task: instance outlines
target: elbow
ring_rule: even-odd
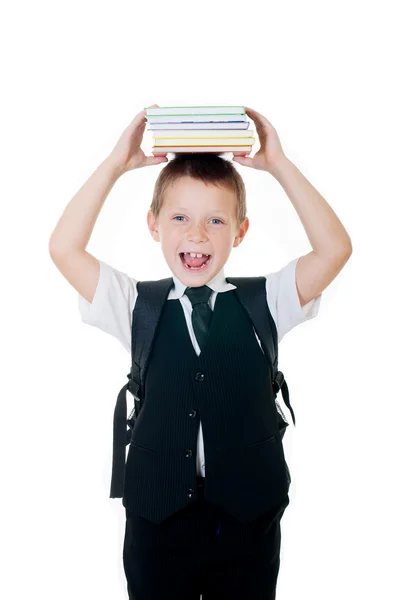
[[[352,250],[353,252],[351,241],[349,241],[349,243],[343,247],[341,249],[337,254],[337,259],[342,265],[343,266],[347,263],[352,254]]]
[[[338,256],[342,258],[346,261],[349,259],[352,254],[353,249],[351,239],[347,234],[347,238],[345,242],[341,245],[340,249],[337,253]]]
[[[347,246],[344,250],[344,253],[343,253],[347,260],[349,259],[352,254],[353,250],[352,243],[351,244],[351,239],[349,239]]]
[[[59,252],[57,252],[56,246],[51,236],[48,243],[48,251],[51,258],[54,259],[57,254],[59,254]]]
[[[52,238],[51,237],[48,243],[48,251],[51,258],[54,261],[60,258],[60,256],[65,254],[65,251],[61,251],[60,247],[56,244]]]

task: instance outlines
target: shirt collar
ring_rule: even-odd
[[[224,292],[236,289],[236,286],[226,281],[224,273],[224,269],[222,268],[213,279],[209,281],[206,285],[214,291],[219,292]],[[177,299],[181,298],[184,294],[187,286],[183,283],[173,274],[174,288],[173,286],[169,293],[168,299]]]

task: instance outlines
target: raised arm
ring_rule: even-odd
[[[141,149],[141,145],[146,122],[145,117],[145,108],[135,116],[128,127],[124,131],[110,155],[105,159],[70,201],[64,211],[51,235],[49,242],[49,252],[52,259],[59,270],[69,282],[87,301],[92,302],[98,282],[100,271],[99,261],[85,250],[87,246],[100,211],[113,186],[119,177],[127,171],[146,166],[155,165],[161,162],[167,162],[166,154],[155,156],[146,156]]]
[[[97,286],[100,271],[99,262],[94,256],[87,252],[86,248],[101,209],[113,186],[122,172],[110,156],[100,165],[69,202],[50,237],[49,246],[50,255],[54,263],[62,274],[77,291],[82,296],[91,303]]]

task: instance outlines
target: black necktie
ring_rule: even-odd
[[[192,323],[195,335],[201,351],[203,350],[212,318],[213,312],[208,303],[212,290],[212,289],[205,285],[198,287],[187,287],[185,293],[190,300],[192,305]]]

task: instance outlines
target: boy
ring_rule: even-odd
[[[280,548],[280,520],[289,502],[286,470],[282,475],[283,449],[276,425],[276,411],[269,387],[269,370],[256,333],[234,294],[235,286],[225,280],[223,268],[233,247],[240,245],[248,229],[244,184],[239,174],[229,162],[216,155],[179,155],[159,174],[147,220],[152,237],[161,243],[162,251],[174,278],[159,322],[145,380],[145,404],[134,425],[126,467],[125,495],[126,523],[123,558],[130,600],[199,600],[201,593],[203,600],[270,600],[275,598]],[[166,155],[146,158],[140,147],[145,126],[145,110],[137,114],[111,153],[68,204],[50,239],[50,254],[57,267],[79,293],[79,306],[83,321],[116,336],[130,353],[133,312],[139,292],[136,280],[93,257],[85,250],[101,207],[115,182],[126,171],[167,161]],[[264,311],[275,324],[279,341],[292,327],[318,314],[321,294],[346,263],[352,251],[349,236],[329,205],[285,155],[274,127],[260,113],[245,107],[257,130],[261,146],[253,159],[234,152],[234,160],[245,166],[269,172],[281,183],[301,220],[314,250],[265,278],[266,296]]]

